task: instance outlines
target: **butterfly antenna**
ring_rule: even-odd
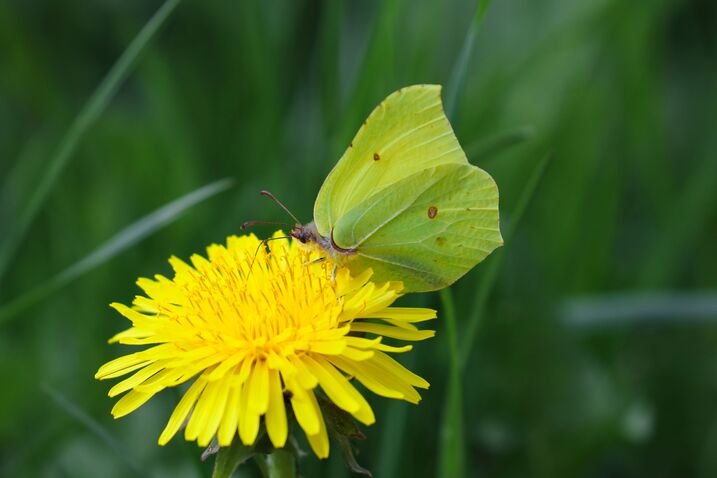
[[[299,224],[301,223],[291,211],[280,201],[270,192],[265,190],[261,190],[260,194],[271,199],[293,218],[296,223]]]
[[[292,229],[294,226],[290,224],[281,222],[263,221],[259,221],[253,220],[251,221],[247,221],[243,223],[240,227],[241,230],[258,225],[277,225],[286,226]]]
[[[291,239],[291,236],[281,236],[269,238],[262,240],[255,251],[252,261],[250,264],[249,270],[245,282],[251,274],[254,264],[258,255],[259,250],[266,245],[269,241],[283,239]]]

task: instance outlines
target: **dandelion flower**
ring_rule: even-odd
[[[116,303],[111,306],[133,323],[131,328],[114,336],[110,342],[151,347],[113,360],[102,366],[94,377],[105,380],[133,373],[108,391],[111,398],[124,393],[111,411],[115,419],[131,413],[163,389],[193,380],[174,410],[158,440],[160,445],[166,444],[184,425],[185,438],[206,447],[215,436],[221,446],[229,446],[237,434],[242,443],[249,446],[257,441],[262,423],[274,448],[285,446],[292,414],[305,433],[315,454],[322,459],[329,455],[329,439],[317,396],[319,386],[326,398],[367,426],[376,421],[370,405],[355,385],[357,381],[377,395],[417,403],[421,399],[415,388],[427,388],[429,384],[387,355],[411,350],[411,345],[394,346],[384,343],[384,338],[413,342],[434,336],[434,331],[420,330],[413,324],[436,317],[434,309],[389,307],[401,294],[401,282],[372,283],[370,269],[353,278],[347,269],[334,270],[333,265],[318,261],[319,252],[282,238],[278,231],[267,249],[255,236],[229,237],[226,245],[212,245],[207,249],[208,257],[191,256],[191,265],[173,256],[169,261],[175,273],[172,280],[157,274],[154,279],[140,278],[137,283],[145,295],[136,297],[131,307]]]

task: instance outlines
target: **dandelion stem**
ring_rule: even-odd
[[[257,457],[257,461],[265,478],[294,478],[297,476],[296,471],[296,460],[294,454],[284,449],[278,449],[269,454]]]

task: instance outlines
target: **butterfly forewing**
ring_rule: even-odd
[[[372,112],[322,186],[314,206],[314,220],[320,235],[328,236],[333,225],[350,210],[375,194],[398,181],[425,169],[443,164],[467,164],[467,160],[444,113],[440,95],[441,87],[437,85],[417,85],[402,89],[390,95]]]

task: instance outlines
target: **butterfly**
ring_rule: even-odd
[[[499,226],[498,191],[496,184],[488,173],[469,163],[444,112],[440,85],[415,85],[400,89],[390,95],[373,110],[322,185],[315,202],[312,222],[302,226],[298,220],[290,235],[300,243],[318,245],[335,265],[348,267],[352,274],[358,274],[369,268],[373,270],[372,281],[402,281],[406,292],[432,291],[448,287],[503,244]]]

